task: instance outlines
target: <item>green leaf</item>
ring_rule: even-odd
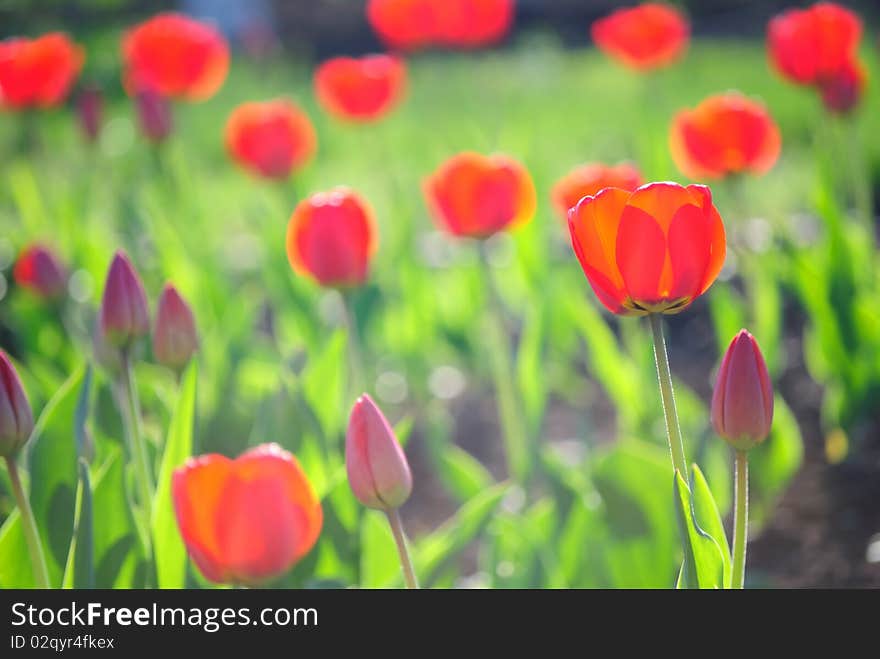
[[[346,334],[340,330],[331,335],[326,342],[323,349],[308,365],[302,377],[304,394],[309,406],[317,418],[326,437],[335,439],[347,418],[338,411],[349,408],[343,402],[348,364],[346,353]]]
[[[749,458],[750,482],[750,521],[758,527],[768,517],[776,500],[797,472],[802,462],[804,449],[801,435],[797,421],[789,407],[780,396],[776,396],[774,403],[774,415],[771,433],[767,440],[750,451]]]
[[[542,308],[536,307],[531,310],[524,324],[523,331],[516,357],[516,376],[530,435],[535,436],[539,433],[547,396],[546,385],[544,350],[544,339],[546,331],[546,314]]]
[[[729,588],[731,581],[731,555],[729,545],[719,510],[705,477],[697,464],[693,464],[692,469],[693,500],[694,514],[697,525],[709,535],[717,544],[721,552],[723,567],[723,588]]]
[[[395,542],[387,518],[383,513],[373,510],[367,510],[362,518],[360,532],[361,549],[360,558],[360,587],[365,588],[383,588],[391,586],[401,578],[401,567]]]
[[[488,470],[475,458],[462,448],[453,444],[448,444],[439,454],[439,467],[444,484],[451,489],[453,495],[460,501],[467,501],[493,484],[494,480]]]
[[[0,530],[0,588],[7,589],[36,587],[36,582],[33,575],[30,556],[23,530],[19,511],[17,507],[6,519]]]
[[[63,588],[91,589],[95,587],[92,490],[88,464],[81,458],[78,464],[79,479],[77,491],[75,525],[74,537],[71,543],[63,583]]]
[[[692,588],[709,589],[723,587],[724,563],[721,550],[715,540],[698,526],[694,518],[694,506],[691,493],[680,473],[676,471],[674,479],[674,503],[682,537],[685,539],[684,548],[685,553],[683,575],[679,577],[679,584]]]
[[[142,557],[140,543],[125,482],[125,460],[121,448],[116,447],[95,475],[93,493],[93,518],[99,521],[94,528],[95,579],[97,588],[127,588],[143,586],[138,573]]]
[[[195,416],[198,366],[194,359],[189,365],[183,375],[176,405],[171,418],[157,483],[157,487],[152,509],[152,526],[153,548],[159,588],[181,588],[185,587],[186,567],[186,551],[178,530],[173,507],[171,484],[173,471],[182,464],[192,455]]]

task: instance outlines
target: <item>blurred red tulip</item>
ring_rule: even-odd
[[[9,458],[14,457],[25,444],[33,431],[34,423],[32,410],[17,372],[4,351],[0,350],[0,457]]]
[[[100,319],[101,333],[109,345],[119,348],[125,348],[138,338],[149,333],[149,311],[145,291],[140,278],[125,253],[120,250],[116,252],[108,272],[100,309]]]
[[[194,318],[190,307],[172,284],[167,283],[158,301],[153,340],[153,352],[158,362],[174,370],[180,370],[188,363],[198,349],[198,338]]]
[[[346,436],[345,457],[347,473],[350,486],[357,499],[367,507],[383,510],[399,508],[409,497],[412,489],[412,478],[407,459],[389,423],[381,411],[367,394],[363,394],[356,402],[351,412]]]
[[[76,104],[79,123],[83,134],[88,142],[93,143],[98,139],[102,121],[104,100],[101,89],[97,85],[91,84],[83,87],[82,91],[78,95]]]
[[[317,137],[309,117],[297,106],[288,100],[280,99],[263,102],[247,102],[236,107],[228,118],[225,130],[225,144],[230,156],[247,170],[262,177],[273,179],[285,179],[291,172],[299,169],[312,157],[317,147]]]
[[[864,67],[857,60],[846,64],[833,75],[825,78],[819,87],[824,105],[828,111],[838,114],[846,114],[856,107],[861,99],[866,82],[866,75]]]
[[[772,64],[785,77],[796,84],[821,85],[838,74],[840,70],[856,60],[862,28],[861,20],[855,13],[839,5],[828,2],[820,2],[807,9],[790,9],[773,18],[768,24],[768,50]]]
[[[321,533],[322,509],[314,489],[295,457],[274,443],[249,450],[234,460],[215,454],[192,458],[172,475],[172,496],[178,526],[188,553],[204,576],[212,582],[245,585],[258,585],[287,571],[312,549]]]
[[[711,405],[711,419],[716,432],[738,450],[747,450],[767,437],[771,429],[774,403],[772,386],[766,364],[758,344],[750,333],[743,329],[733,339],[722,361],[718,374]]]
[[[34,39],[16,38],[0,41],[0,108],[19,110],[36,107],[41,108],[56,106],[65,100],[82,67],[85,58],[83,49],[71,41],[65,33],[55,32]]]
[[[710,97],[704,100],[694,110],[682,110],[673,120],[670,133],[670,148],[675,163],[684,174],[693,179],[718,178],[743,172],[763,174],[770,170],[777,161],[781,146],[780,130],[763,104],[751,100],[735,92]]]
[[[560,179],[554,186],[551,193],[551,197],[554,208],[563,219],[567,219],[569,209],[573,208],[583,196],[593,196],[606,187],[614,187],[632,191],[641,185],[643,181],[640,171],[634,165],[627,163],[622,163],[615,166],[610,166],[600,163],[588,163],[577,167]]]
[[[53,251],[42,245],[34,244],[23,250],[15,264],[13,272],[14,279],[18,285],[31,291],[40,297],[51,300],[57,299],[64,295],[67,285],[67,274],[60,261]]]
[[[368,21],[383,42],[391,49],[411,51],[426,47],[433,43],[435,35],[435,26],[434,7],[431,0],[369,0],[366,9]]]
[[[668,5],[652,3],[645,3],[635,7],[619,9],[607,16],[594,22],[591,27],[591,35],[598,48],[631,69],[645,71],[667,66],[679,58],[688,46],[690,31],[689,22],[679,11]]]
[[[286,243],[288,257],[293,270],[298,274],[310,276],[320,284],[329,287],[347,287],[358,286],[367,280],[370,262],[378,246],[378,237],[371,207],[358,194],[347,188],[341,187],[327,192],[317,193],[300,202],[293,212],[288,225]]]
[[[443,0],[435,3],[436,39],[438,44],[451,47],[466,48],[484,47],[498,42],[508,33],[514,18],[514,0]]]
[[[202,101],[214,95],[222,85],[227,75],[229,66],[229,51],[226,39],[213,27],[178,13],[168,12],[159,14],[130,29],[124,36],[122,42],[122,54],[124,62],[124,83],[129,94],[135,95],[147,89],[168,98],[180,98],[191,101]]]
[[[135,98],[135,103],[141,129],[144,136],[150,141],[157,144],[162,142],[171,134],[173,127],[173,122],[171,106],[166,98],[151,90],[145,90],[138,93]]]
[[[331,114],[340,118],[355,121],[371,121],[381,118],[396,106],[402,97],[406,81],[406,66],[400,58],[386,55],[374,55],[361,58],[338,57],[327,61],[320,65],[315,73],[315,90],[318,101]]]
[[[569,213],[569,227],[574,250],[596,295],[612,313],[624,315],[643,315],[651,313],[679,313],[712,285],[723,265],[726,247],[725,234],[721,218],[713,204],[710,189],[700,185],[681,186],[675,183],[663,182],[646,184],[632,192],[608,187],[596,195],[583,198]]]
[[[478,238],[485,238],[497,232],[512,228],[531,219],[536,211],[536,191],[527,170],[518,162],[504,155],[485,156],[477,153],[463,152],[444,162],[424,183],[424,193],[429,207],[440,227],[454,235]]]

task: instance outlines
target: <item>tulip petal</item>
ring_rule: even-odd
[[[749,340],[742,338],[734,342],[726,371],[723,400],[722,421],[726,436],[733,438],[766,435],[765,420],[767,416],[767,396],[765,387],[756,388],[756,384],[763,381],[760,374],[758,364],[754,356],[755,352]]]
[[[669,228],[668,241],[672,280],[670,290],[662,292],[664,296],[672,300],[696,297],[703,282],[710,258],[710,244],[711,236],[704,209],[691,205],[685,205],[678,210]]]
[[[616,243],[616,260],[628,295],[641,307],[651,306],[660,300],[662,295],[659,289],[667,254],[666,237],[656,218],[640,208],[633,206],[630,201],[622,212]]]
[[[722,219],[712,201],[711,192],[708,187],[700,185],[691,185],[686,188],[692,196],[701,200],[700,205],[706,215],[710,240],[709,257],[701,284],[696,294],[700,295],[706,291],[716,279],[724,265],[726,254],[726,236]]]

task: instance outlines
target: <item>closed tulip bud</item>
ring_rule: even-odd
[[[772,386],[765,362],[759,347],[753,336],[743,328],[732,341],[721,363],[713,396],[711,410],[712,423],[717,433],[738,450],[748,450],[768,436],[771,428],[774,402]]]
[[[158,304],[153,337],[153,351],[156,358],[160,363],[174,370],[180,370],[188,363],[198,348],[198,341],[194,318],[191,309],[173,285],[169,283],[164,288]]]
[[[364,394],[356,402],[351,413],[346,438],[346,467],[350,486],[357,499],[365,506],[386,511],[398,508],[409,498],[412,488],[412,477],[406,457],[386,418],[368,395]]]
[[[118,250],[108,272],[100,310],[100,329],[107,343],[118,348],[125,348],[138,338],[149,333],[149,314],[146,296],[142,282],[124,252]]]
[[[16,262],[13,273],[15,281],[18,285],[31,291],[44,299],[53,300],[62,296],[66,289],[67,274],[64,268],[54,253],[46,247],[39,245],[32,245],[23,251]]]
[[[100,131],[103,112],[103,96],[100,88],[96,85],[85,86],[77,99],[77,110],[80,126],[85,137],[89,143],[94,143],[98,138]]]
[[[139,119],[142,132],[147,139],[155,143],[163,142],[170,134],[173,128],[170,104],[166,98],[153,91],[143,91],[138,93],[135,100]]]
[[[0,456],[7,458],[14,457],[26,443],[34,427],[32,411],[17,372],[4,352],[0,350]]]

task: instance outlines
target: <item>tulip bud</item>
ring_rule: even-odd
[[[743,328],[732,341],[721,363],[713,396],[711,410],[712,423],[717,433],[738,450],[748,450],[765,439],[771,430],[774,403],[772,386],[765,362],[758,345],[753,336]]]
[[[346,467],[350,486],[357,499],[367,507],[383,510],[397,509],[409,498],[412,487],[412,477],[406,457],[386,418],[368,395],[364,394],[356,402],[351,413],[346,438]]]
[[[32,245],[23,251],[16,262],[13,273],[16,283],[20,286],[28,289],[45,299],[56,299],[62,296],[66,289],[66,271],[52,251],[42,245]]]
[[[149,314],[146,296],[142,282],[124,252],[117,251],[107,275],[100,311],[100,330],[109,345],[121,348],[129,346],[133,341],[149,332]]]
[[[165,140],[172,131],[172,118],[170,104],[166,98],[153,91],[143,91],[136,95],[136,103],[141,129],[146,138],[155,143],[159,143]]]
[[[194,318],[191,309],[171,283],[165,286],[158,303],[153,340],[153,351],[156,358],[160,363],[174,370],[180,370],[187,364],[198,348],[198,341]]]
[[[93,84],[84,87],[77,99],[77,112],[81,129],[86,139],[89,143],[93,143],[97,140],[100,131],[103,112],[103,96],[100,87]]]
[[[26,443],[34,427],[32,411],[18,375],[15,369],[4,352],[0,350],[0,456],[7,458],[14,457]]]
[[[840,114],[847,114],[855,108],[861,99],[865,82],[865,74],[859,62],[848,62],[833,75],[820,82],[819,87],[824,105],[829,112]]]

